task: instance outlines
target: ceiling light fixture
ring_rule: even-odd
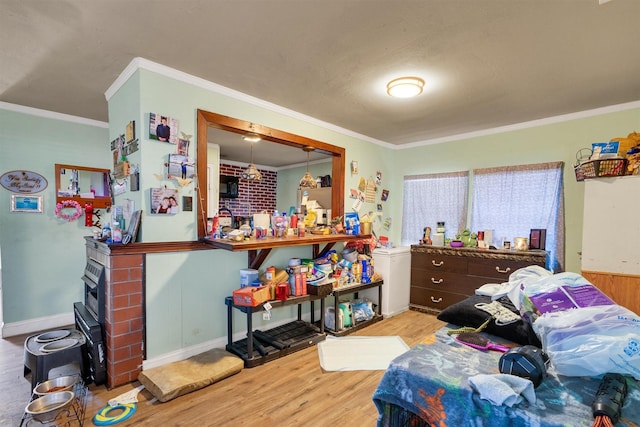
[[[387,85],[387,92],[389,96],[400,98],[406,98],[418,96],[422,93],[425,82],[424,80],[418,77],[401,77],[390,81]]]
[[[259,181],[262,177],[260,171],[256,167],[253,162],[253,145],[254,141],[250,141],[251,148],[251,152],[250,156],[251,162],[247,168],[242,172],[241,177],[243,179],[253,181]],[[258,140],[254,142],[261,140],[258,135]],[[246,135],[242,137],[244,139]]]
[[[247,132],[242,136],[243,140],[249,142],[253,143],[258,142],[261,140],[261,136],[253,132]]]
[[[309,163],[309,158],[310,152],[314,151],[314,147],[306,146],[302,148],[307,154],[307,167],[305,175],[301,179],[299,184],[301,188],[316,188],[317,186],[316,180],[313,177],[308,171]]]

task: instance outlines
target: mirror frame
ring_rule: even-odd
[[[110,195],[106,196],[97,196],[94,198],[83,198],[78,195],[70,196],[59,196],[58,192],[61,187],[61,169],[84,171],[94,173],[103,173],[103,181],[109,182],[110,170],[90,167],[60,164],[55,164],[55,169],[56,203],[61,203],[62,201],[71,199],[77,202],[83,207],[86,203],[91,203],[94,209],[106,209],[112,206],[111,188],[108,189]]]
[[[197,133],[196,162],[198,182],[196,184],[199,194],[199,205],[208,201],[208,186],[199,184],[207,182],[207,160],[208,128],[211,127],[243,135],[247,132],[253,132],[259,134],[264,140],[282,144],[301,149],[307,146],[312,147],[317,151],[332,156],[332,212],[334,217],[343,216],[344,208],[345,156],[346,152],[344,148],[250,122],[198,109],[197,114]],[[206,221],[199,220],[203,207],[199,206],[197,226],[198,238],[205,237]]]

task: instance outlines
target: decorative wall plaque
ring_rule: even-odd
[[[47,188],[48,184],[47,180],[41,175],[34,172],[21,170],[5,172],[0,178],[0,184],[6,189],[15,193],[37,193],[42,191]]]

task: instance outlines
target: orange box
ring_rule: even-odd
[[[249,306],[254,307],[259,305],[269,300],[270,298],[270,290],[268,286],[261,286],[259,287],[250,286],[242,288],[233,291],[233,300],[235,305],[240,306]]]

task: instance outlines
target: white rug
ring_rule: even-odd
[[[318,343],[318,353],[321,367],[326,371],[376,370],[386,370],[391,360],[409,350],[409,346],[398,336],[383,336],[379,337],[365,336],[341,337],[327,336],[326,340]]]

